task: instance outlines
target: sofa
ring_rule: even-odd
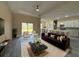
[[[60,33],[42,33],[41,36],[42,39],[55,46],[63,50],[65,50],[70,47],[70,38],[68,38],[64,33],[58,34]],[[61,40],[60,41],[60,39],[61,39]]]

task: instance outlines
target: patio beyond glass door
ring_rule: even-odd
[[[26,33],[31,34],[33,31],[33,23],[22,23],[22,36],[24,32],[28,32]]]

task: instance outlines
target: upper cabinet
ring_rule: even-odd
[[[64,25],[64,27],[68,27],[75,28],[79,28],[79,20],[68,20],[66,21],[58,21],[58,25],[56,26],[60,27],[60,24],[63,23]]]

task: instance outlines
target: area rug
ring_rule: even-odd
[[[40,41],[47,46],[48,46],[48,50],[47,48],[46,50],[48,53],[40,57],[64,57],[68,54],[69,50],[64,51],[58,48],[53,45],[52,45],[47,42],[43,40]],[[25,41],[21,43],[21,56],[24,57],[30,57],[29,53],[27,48],[31,46],[29,44],[27,40],[25,43]]]
[[[30,58],[31,57],[42,57],[48,54],[48,50],[47,52],[46,50],[41,53],[38,55],[34,53],[30,47],[27,48]]]

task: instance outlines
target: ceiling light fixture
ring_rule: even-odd
[[[39,5],[36,6],[36,10],[38,13],[39,9]]]

